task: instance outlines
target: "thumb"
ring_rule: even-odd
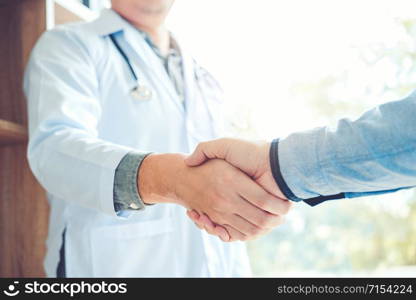
[[[225,141],[221,140],[213,140],[215,141],[204,142],[199,144],[196,148],[192,154],[185,159],[185,163],[189,166],[196,166],[200,165],[209,159],[219,158],[220,159],[225,159],[226,149],[226,145]]]
[[[188,156],[185,160],[186,165],[191,166],[197,166],[208,160],[208,157],[205,155],[203,147],[201,144],[199,144],[192,154]]]

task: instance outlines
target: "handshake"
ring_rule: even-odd
[[[181,154],[151,154],[143,162],[138,174],[138,188],[141,198],[146,204],[163,203],[175,203],[183,206],[188,209],[188,215],[200,229],[204,229],[209,233],[217,236],[226,242],[250,240],[266,233],[283,222],[283,217],[291,209],[291,202],[287,200],[278,187],[273,177],[269,160],[270,143],[257,143],[228,138],[224,138],[199,144],[194,153],[187,157]]]

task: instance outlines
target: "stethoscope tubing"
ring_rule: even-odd
[[[115,35],[114,33],[109,35],[110,38],[117,50],[123,58],[128,66],[129,69],[135,81],[138,82],[138,78],[136,73],[133,68],[131,63],[130,60],[127,55],[124,51],[120,46],[116,39]]]

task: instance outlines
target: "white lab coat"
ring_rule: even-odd
[[[206,73],[181,49],[184,61],[186,88],[185,108],[181,102],[162,64],[137,30],[112,10],[106,10],[96,21],[60,26],[42,36],[32,53],[25,75],[25,91],[28,103],[30,137],[28,156],[33,173],[46,190],[51,208],[47,252],[44,265],[48,276],[55,276],[62,242],[62,232],[66,227],[65,244],[66,276],[71,277],[164,277],[250,276],[250,269],[244,243],[224,243],[200,230],[187,218],[184,208],[173,204],[154,205],[142,211],[116,216],[113,205],[113,184],[115,169],[125,154],[132,150],[159,152],[190,152],[198,141],[214,138],[218,132],[220,100],[220,91],[214,80]],[[148,102],[135,100],[129,93],[135,82],[125,62],[107,36],[118,31],[118,41],[130,60],[141,81],[153,90],[153,99]]]

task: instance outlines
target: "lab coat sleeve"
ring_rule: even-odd
[[[62,30],[57,29],[46,33],[41,37],[33,51],[25,73],[24,88],[28,103],[29,125],[29,133],[28,158],[31,169],[43,187],[51,194],[71,203],[98,210],[109,215],[116,216],[113,201],[113,190],[115,170],[122,158],[133,149],[119,145],[100,139],[97,128],[100,120],[101,108],[99,89],[99,84],[93,61],[87,47],[76,35]]]

